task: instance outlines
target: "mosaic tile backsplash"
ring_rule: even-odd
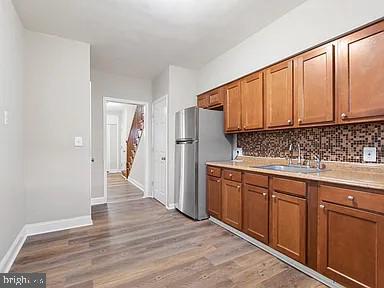
[[[286,130],[272,131],[266,131],[243,133],[239,133],[237,137],[237,146],[243,149],[243,154],[248,156],[269,157],[285,157],[287,151],[289,147],[290,143],[299,143],[306,159],[310,158],[312,153],[320,154],[323,160],[330,161],[353,162],[363,163],[363,147],[377,147],[377,163],[384,163],[384,123],[369,123],[367,124],[355,124],[314,128],[302,128]]]

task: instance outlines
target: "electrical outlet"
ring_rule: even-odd
[[[233,159],[236,159],[236,157],[241,156],[243,156],[243,152],[242,148],[235,148],[233,151]]]
[[[363,152],[363,158],[364,162],[375,162],[377,161],[376,154],[376,148],[374,147],[364,147]]]
[[[83,145],[83,138],[78,136],[76,136],[74,140],[74,146],[77,147],[82,147]]]

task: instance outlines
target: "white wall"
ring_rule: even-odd
[[[27,219],[27,223],[50,221],[69,218],[90,215],[90,67],[90,45],[83,43],[38,33],[27,31],[25,35],[26,46],[25,55],[25,88],[24,115],[25,139],[24,143],[25,159],[25,179]],[[74,136],[83,136],[84,147],[74,147]]]
[[[152,96],[153,100],[156,100],[164,96],[169,94],[169,74],[170,70],[168,66],[167,68],[154,78],[152,82]]]
[[[168,153],[167,166],[168,174],[167,185],[168,189],[167,194],[167,205],[171,207],[175,202],[174,186],[175,158],[175,113],[183,109],[196,105],[197,75],[195,70],[188,69],[181,67],[171,65],[153,80],[153,96],[154,100],[168,94],[168,105],[167,109],[168,113],[168,133],[167,146]]]
[[[23,56],[23,28],[15,11],[10,0],[0,0],[0,112],[0,202],[0,262],[8,250],[11,244],[25,223],[25,205],[24,186],[23,163]],[[3,114],[5,109],[9,112],[9,124],[5,127],[3,120]],[[0,267],[0,272],[3,268],[4,267]]]
[[[152,102],[152,95],[151,82],[150,80],[130,78],[102,72],[103,71],[91,70],[92,92],[92,157],[96,160],[92,165],[92,197],[103,197],[104,193],[103,189],[104,185],[103,156],[103,97],[110,97],[124,99],[147,102]],[[152,111],[148,111],[149,117]]]
[[[269,25],[260,31],[254,34],[240,44],[216,58],[203,67],[199,72],[198,81],[198,89],[199,93],[203,92],[252,72],[294,54],[351,30],[381,17],[384,15],[384,0],[376,0],[364,1],[358,0],[308,0]]]

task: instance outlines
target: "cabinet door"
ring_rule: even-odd
[[[296,96],[297,122],[298,126],[303,126],[313,124],[329,123],[334,121],[334,44],[329,44],[310,51],[299,56],[295,59],[295,86]]]
[[[290,60],[270,67],[266,71],[266,107],[267,119],[266,123],[268,128],[289,127],[293,125],[293,83],[292,60]]]
[[[206,95],[201,95],[197,97],[197,102],[199,103],[197,103],[199,108],[208,108],[209,104],[209,95],[205,94]]]
[[[283,194],[275,192],[273,192],[272,197],[272,247],[295,260],[305,264],[306,262],[306,200],[298,197]]]
[[[245,185],[243,194],[244,198],[243,204],[244,210],[244,217],[243,230],[245,233],[266,244],[268,244],[268,189],[250,185]]]
[[[264,127],[264,121],[263,80],[263,72],[259,72],[247,77],[241,81],[241,87],[242,109],[242,120],[243,130],[253,130],[260,129]]]
[[[225,124],[225,131],[228,132],[238,131],[241,130],[241,99],[240,82],[235,82],[226,86],[226,92],[224,108]]]
[[[384,65],[384,23],[383,21],[349,35],[343,38],[338,41],[338,63],[337,61],[338,77],[337,87],[339,102],[338,112],[339,122],[343,123],[350,122],[357,122],[369,120],[379,120],[384,119],[384,75],[383,71]]]
[[[318,268],[319,272],[332,279],[348,287],[384,287],[384,216],[356,209],[323,202],[320,206],[319,213],[318,254]]]
[[[216,218],[221,219],[221,208],[222,204],[221,191],[221,179],[216,177],[208,176],[207,177],[207,206],[208,214]]]
[[[218,106],[223,105],[224,100],[223,93],[223,88],[219,88],[209,93],[209,106]]]
[[[227,180],[222,180],[222,220],[226,223],[234,227],[234,228],[241,229],[242,225],[242,204],[241,187],[241,183],[236,182]]]

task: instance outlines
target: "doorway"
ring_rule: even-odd
[[[148,121],[148,107],[150,103],[105,97],[103,99],[103,108],[104,168],[104,197],[107,203],[114,203],[139,199],[150,196],[149,174],[150,148],[148,144],[149,140],[147,136],[149,130]]]
[[[153,136],[153,197],[167,207],[167,141],[168,137],[167,120],[167,96],[164,96],[159,99],[153,102],[152,108],[153,118],[152,125],[153,133],[152,138]]]

